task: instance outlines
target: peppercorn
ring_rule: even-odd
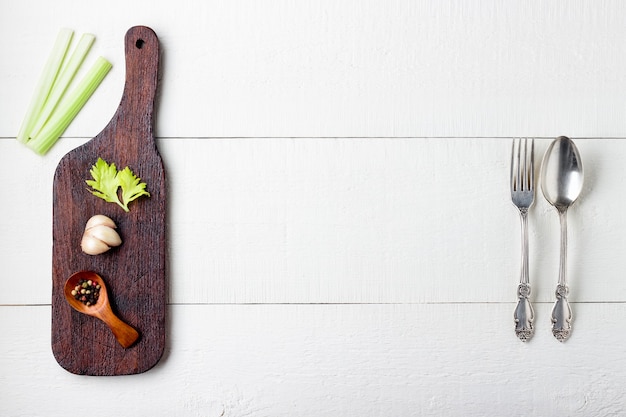
[[[96,304],[99,296],[99,292],[101,287],[97,282],[97,281],[81,279],[75,287],[71,292],[75,299],[80,301],[86,305],[89,306]]]

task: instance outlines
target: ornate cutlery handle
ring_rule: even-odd
[[[571,331],[572,312],[567,299],[569,293],[569,289],[566,283],[567,269],[567,219],[566,208],[557,208],[558,210],[561,228],[560,260],[559,273],[559,278],[555,293],[556,297],[556,301],[553,307],[551,316],[553,336],[560,342],[563,342],[569,338]]]
[[[515,329],[516,335],[521,341],[525,342],[533,336],[534,330],[533,326],[534,316],[534,312],[529,297],[531,290],[529,284],[523,283],[518,286],[517,292],[519,300],[514,313]]]
[[[528,233],[527,208],[520,211],[522,235],[522,253],[521,266],[520,283],[517,290],[517,295],[519,300],[516,308],[514,312],[515,330],[517,337],[524,342],[528,340],[533,336],[534,330],[533,326],[534,316],[534,312],[529,297],[531,292],[531,288],[529,284],[529,266]]]
[[[569,290],[567,286],[558,284],[555,292],[557,300],[554,305],[551,316],[552,324],[552,331],[553,335],[558,341],[563,342],[569,338],[571,331],[572,312],[568,302],[567,297]]]

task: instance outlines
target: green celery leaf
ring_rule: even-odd
[[[134,200],[144,195],[149,197],[151,195],[145,190],[146,186],[146,183],[142,183],[140,178],[135,176],[128,166],[121,171],[117,173],[117,179],[122,191],[122,202],[128,210],[128,204]]]
[[[115,163],[109,164],[101,158],[98,158],[96,164],[92,166],[90,172],[94,180],[86,180],[86,183],[92,187],[95,191],[89,190],[92,194],[109,202],[118,204],[127,211],[129,210],[121,203],[117,194],[117,191],[119,184],[117,177],[118,172]]]

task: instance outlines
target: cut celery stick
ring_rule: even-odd
[[[96,61],[88,72],[81,81],[71,92],[62,99],[57,108],[42,129],[36,136],[26,143],[34,151],[42,155],[46,153],[59,138],[102,81],[113,65],[102,57],[98,57]]]
[[[45,65],[31,100],[17,137],[20,142],[25,143],[30,139],[31,131],[43,107],[61,67],[70,44],[74,32],[70,29],[63,28],[59,32],[52,51]]]
[[[30,133],[31,138],[36,136],[50,117],[52,113],[67,90],[77,71],[82,64],[96,37],[91,34],[83,34],[79,42],[66,65],[62,69],[53,85],[52,89],[40,113],[36,118],[36,121]]]

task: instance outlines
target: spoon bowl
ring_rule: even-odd
[[[553,141],[547,150],[542,163],[541,179],[542,191],[544,196],[549,203],[557,208],[567,209],[578,197],[581,193],[584,179],[582,163],[579,152],[572,140],[566,137],[562,136]]]
[[[541,169],[541,182],[543,194],[547,201],[557,209],[559,215],[561,232],[559,278],[555,293],[557,299],[553,308],[551,317],[553,337],[562,342],[569,338],[571,331],[572,312],[567,299],[569,292],[566,275],[567,263],[567,210],[575,202],[582,190],[584,176],[582,163],[579,152],[572,140],[564,136],[557,138],[551,143],[544,156]]]
[[[131,346],[137,341],[139,334],[135,329],[117,317],[111,307],[107,290],[104,280],[96,273],[92,271],[81,271],[75,273],[68,278],[64,286],[64,294],[67,301],[72,308],[77,311],[84,314],[95,317],[103,321],[110,329],[122,347],[127,348]],[[87,305],[75,298],[72,292],[82,280],[90,280],[95,284],[100,284],[99,295],[95,303],[91,305]]]

